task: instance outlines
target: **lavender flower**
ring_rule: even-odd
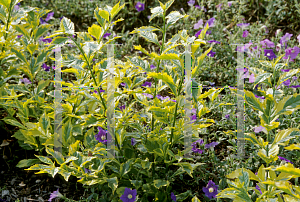
[[[58,190],[53,192],[52,194],[51,192],[50,198],[51,199],[47,200],[51,202],[52,200],[53,199],[58,197],[59,198],[66,198],[59,192],[59,188]]]
[[[210,199],[215,198],[218,193],[218,185],[214,185],[216,184],[214,182],[210,180],[207,185],[207,186],[202,188],[202,189],[206,196]]]
[[[300,45],[300,33],[297,37],[297,39]]]
[[[121,86],[125,87],[127,85],[124,83],[120,83]]]
[[[221,2],[220,4],[216,5],[216,7],[218,10],[218,11],[222,10],[222,6],[221,8],[222,4]]]
[[[84,168],[86,174],[87,173],[91,173],[92,171],[87,168]]]
[[[282,72],[289,72],[291,70],[289,69],[281,69]]]
[[[19,80],[25,84],[31,84],[32,83],[29,79],[25,78],[23,79],[21,79]]]
[[[285,43],[287,46],[286,42],[290,40],[290,38],[294,35],[292,34],[286,33],[282,38],[281,36],[280,42],[281,46],[284,46]]]
[[[286,86],[289,86],[291,83],[290,79],[287,80],[282,83]]]
[[[275,46],[273,42],[268,39],[265,39],[259,43],[262,45],[262,48],[274,48]]]
[[[205,145],[205,149],[206,147],[207,149],[211,147],[214,147],[220,143],[216,142],[212,142],[210,143]]]
[[[228,115],[227,113],[225,116],[226,119],[229,119],[230,117],[229,113]]]
[[[229,1],[228,4],[229,7],[231,7],[231,6],[234,1]]]
[[[49,12],[45,20],[47,22],[54,16],[54,12],[50,12],[50,14]]]
[[[194,29],[200,29],[198,28],[202,27],[203,23],[203,20],[201,19],[194,25]]]
[[[151,71],[152,70],[156,68],[157,67],[152,64],[150,66]]]
[[[255,133],[258,133],[262,131],[266,131],[266,129],[262,126],[258,126],[260,127],[255,127],[254,130]]]
[[[254,83],[255,79],[255,76],[253,72],[249,77],[249,83]]]
[[[299,88],[300,86],[300,85],[293,85],[288,88]]]
[[[137,143],[134,137],[133,139],[132,137],[131,142],[132,147],[133,146]]]
[[[214,17],[210,18],[205,24],[204,26],[205,28],[208,23],[209,27],[213,27],[214,25],[215,18]]]
[[[17,35],[17,38],[20,38],[24,35]]]
[[[146,5],[140,2],[137,2],[136,6],[135,7],[139,13],[140,12],[142,11],[146,8],[144,8],[145,6]]]
[[[47,24],[41,17],[40,19],[40,24]]]
[[[153,98],[153,96],[151,94],[143,93],[142,94],[149,98]]]
[[[284,59],[288,59],[288,56],[290,56],[290,61],[294,61],[295,57],[296,58],[300,51],[299,47],[295,46],[294,48],[287,48],[285,51],[286,55],[282,58]]]
[[[124,194],[119,198],[124,202],[134,202],[136,198],[137,192],[137,190],[136,189],[132,190],[128,188],[125,188]]]
[[[236,25],[239,27],[240,27],[244,28],[250,25],[250,23],[240,23]]]
[[[265,99],[265,98],[266,97],[262,96],[255,95],[256,98]]]
[[[187,2],[189,6],[193,6],[195,4],[195,0],[191,0]]]
[[[120,108],[122,111],[125,110],[125,105],[121,105],[123,106],[120,106]]]
[[[241,36],[245,38],[249,35],[249,31],[245,30],[244,32],[243,30],[243,35]]]
[[[46,43],[51,43],[52,41],[52,39],[50,38],[44,39],[46,38],[41,38],[41,42],[42,41]]]
[[[292,164],[294,163],[292,162],[291,161],[280,156],[278,156],[279,159],[283,161],[288,162]]]
[[[221,42],[213,40],[207,41],[209,43],[214,43],[221,44]]]

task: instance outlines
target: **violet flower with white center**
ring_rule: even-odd
[[[136,6],[135,7],[139,13],[140,12],[142,11],[146,8],[144,8],[145,6],[146,5],[140,2],[137,2]]]
[[[216,185],[215,184],[212,180],[210,180],[207,185],[207,186],[202,188],[202,189],[205,194],[209,199],[216,198],[216,196],[218,193],[218,187],[220,186]]]
[[[200,139],[196,141],[191,144],[192,148],[192,150],[194,153],[198,153],[202,154],[203,152],[203,150],[199,148],[202,144],[203,146],[204,141],[203,143],[203,139]]]
[[[243,31],[243,33],[242,37],[246,38],[249,34],[249,32],[250,31],[247,30]]]

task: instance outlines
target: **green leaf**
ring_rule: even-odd
[[[259,149],[258,156],[260,156],[266,163],[270,163],[277,160],[278,159],[279,149],[278,145],[274,145],[274,147],[273,145],[269,151],[268,156],[266,150],[264,149]]]
[[[77,141],[69,146],[69,156],[73,156],[73,155],[77,150],[78,152],[80,140],[77,140]]]
[[[175,23],[180,19],[184,17],[187,17],[187,15],[182,15],[177,11],[173,11],[171,12],[166,16],[167,20],[167,28],[171,25]]]
[[[244,89],[245,95],[245,101],[251,106],[255,109],[260,111],[263,112],[264,112],[264,110],[261,102],[256,98],[255,97],[253,93],[249,91],[245,90]]]
[[[173,163],[173,165],[177,165],[181,166],[184,171],[185,171],[193,178],[192,172],[193,174],[193,169],[190,163],[184,162],[180,162],[182,163]]]
[[[95,52],[100,50],[100,45],[99,45],[95,42],[85,42],[83,48],[84,51],[87,56],[88,59],[90,59],[91,55],[92,57]]]
[[[24,159],[20,161],[19,161],[17,165],[15,166],[20,168],[25,167],[29,167],[34,164],[39,163],[40,163],[40,160],[36,159]]]
[[[62,175],[67,182],[72,173],[67,171],[67,170],[60,168],[59,167],[59,172],[58,173]]]
[[[99,40],[101,35],[102,29],[99,25],[93,24],[92,26],[88,28],[88,33],[93,36],[98,40]]]
[[[13,118],[6,117],[3,119],[2,120],[6,121],[4,122],[13,126],[16,126],[23,129],[27,130],[27,128],[20,123],[15,119]]]
[[[259,60],[259,62],[261,65],[266,67],[272,70],[273,70],[272,62],[267,61],[263,61]]]
[[[275,109],[273,113],[272,112],[272,117],[274,117],[283,114],[287,115],[292,114],[293,111],[300,108],[300,95],[296,94],[292,95],[287,95],[281,100],[277,103],[276,101],[275,104]]]
[[[177,96],[177,89],[171,76],[166,73],[158,73],[150,72],[149,74],[148,72],[148,77],[152,77],[155,78],[160,79],[165,83],[168,85],[168,86],[172,91],[176,98]]]
[[[72,142],[71,143],[72,139],[72,130],[73,128],[71,123],[71,119],[69,119],[69,121],[62,126],[63,135],[62,138],[62,142],[64,146],[68,147]]]
[[[159,180],[154,180],[153,182],[154,186],[158,189],[163,186],[169,186],[170,182],[169,184],[169,181],[165,180],[157,179]]]
[[[142,181],[140,180],[131,180],[129,179],[132,185],[138,190],[142,185]]]
[[[300,69],[292,69],[288,72],[284,72],[286,73],[281,74],[278,80],[277,85],[278,86],[283,82],[290,78],[294,75],[300,72]]]
[[[180,60],[179,56],[178,55],[174,53],[169,53],[171,54],[163,54],[159,56],[158,56],[154,59],[159,60],[172,60],[170,59]]]
[[[289,147],[284,147],[284,149],[288,150],[292,150],[290,151],[295,150],[300,150],[300,144],[298,143],[299,144],[294,144],[287,146]]]
[[[194,78],[197,74],[204,60],[204,59],[211,50],[212,48],[211,46],[207,51],[197,58],[198,65],[194,67],[194,69],[192,71],[192,78]]]
[[[165,5],[165,10],[164,8],[165,11],[168,10],[169,7],[173,4],[175,0],[169,0]]]
[[[162,7],[158,6],[159,7],[151,8],[151,11],[152,15],[150,17],[149,21],[150,23],[152,19],[158,16],[161,16],[162,18],[164,10],[163,11]]]
[[[106,26],[105,25],[105,19],[100,16],[99,12],[99,8],[97,7],[98,8],[94,10],[94,15],[96,18],[98,22],[101,26],[102,27]]]
[[[63,155],[62,154],[58,152],[53,150],[53,149],[46,147],[46,152],[55,158],[56,162],[61,165],[62,164],[63,164],[65,160],[64,159]]]
[[[299,130],[300,129],[294,128],[290,128],[288,129],[282,130],[275,135],[275,138],[272,144],[272,146],[276,144],[277,144],[281,145],[286,146],[287,143],[285,143],[291,139],[295,138],[295,136],[299,136],[300,135]]]
[[[106,179],[108,183],[108,186],[112,189],[113,193],[112,191],[113,195],[118,186],[118,179],[119,178],[115,177],[113,178]]]
[[[298,177],[300,177],[300,169],[298,168],[293,168],[295,167],[291,164],[289,163],[285,163],[287,164],[280,166],[276,168],[276,171],[282,172],[294,175]]]
[[[265,74],[260,74],[256,77],[255,78],[254,85],[259,84],[257,83],[262,83],[263,82],[267,79],[273,74],[270,73],[263,73]]]
[[[63,17],[60,23],[60,30],[61,30],[65,33],[69,34],[74,35],[75,30],[74,27],[74,23],[69,19],[65,17]]]
[[[49,24],[43,24],[39,26],[38,29],[37,29],[33,32],[34,36],[34,40],[36,40],[40,37],[46,32],[48,31],[49,27],[53,26]]]
[[[51,81],[49,80],[41,80],[38,84],[37,90],[36,94],[39,94],[44,88],[48,86]]]
[[[151,32],[144,32],[140,31],[142,32],[138,32],[138,34],[149,42],[156,43],[154,44],[160,45],[158,41],[157,35],[155,33]]]
[[[28,38],[30,38],[29,34],[27,30],[27,26],[29,25],[23,24],[18,24],[20,25],[15,25],[13,26],[15,29],[17,31],[21,34]]]
[[[250,181],[248,172],[246,172],[243,168],[241,171],[241,175],[238,177],[241,182],[244,183],[244,187],[247,191]]]
[[[27,47],[27,49],[30,53],[30,55],[33,55],[34,51],[38,49],[38,44],[29,44]]]
[[[26,64],[27,64],[28,67],[29,65],[29,64],[25,57],[23,53],[19,51],[14,49],[15,48],[11,48],[11,51],[15,53],[17,57],[21,60]]]
[[[55,165],[53,161],[52,163],[52,160],[49,158],[48,157],[35,155],[38,159],[39,158],[40,161],[47,164],[54,166]]]
[[[204,40],[205,35],[207,31],[209,28],[209,26],[207,22],[206,27],[203,28],[205,29],[203,29],[198,37],[200,39]]]
[[[142,32],[151,32],[159,30],[158,28],[151,26],[141,26],[143,27],[135,28],[134,31],[130,32],[130,34],[132,34]]]
[[[58,37],[54,38],[51,44],[66,44],[64,43],[70,39],[67,37]]]
[[[0,4],[4,6],[9,10],[11,2],[11,0],[0,0]]]
[[[127,163],[122,163],[120,166],[120,176],[122,177],[129,172],[131,168],[129,167],[131,166],[133,161],[134,161],[134,159],[130,159],[125,162]]]
[[[49,130],[50,124],[50,120],[46,113],[44,113],[40,118],[39,123],[38,123],[41,128],[45,133],[46,135],[48,128]]]

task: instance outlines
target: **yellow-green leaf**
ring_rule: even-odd
[[[98,40],[99,40],[101,35],[102,29],[99,25],[93,24],[92,26],[88,28],[88,33],[93,36]]]
[[[292,150],[290,151],[295,150],[300,150],[300,144],[298,144],[300,143],[296,144],[288,145],[290,146],[283,148],[287,150]]]
[[[100,10],[99,13],[99,15],[103,18],[108,22],[109,22],[109,12],[105,10]]]
[[[157,179],[159,180],[154,180],[153,182],[154,186],[158,189],[163,186],[169,186],[170,182],[169,184],[169,181],[165,180]]]
[[[168,86],[172,91],[177,98],[177,90],[173,80],[171,76],[164,72],[165,73],[158,73],[150,72],[149,74],[148,72],[148,77],[152,77],[155,78],[160,79],[168,85]]]
[[[12,0],[0,0],[0,4],[7,8],[9,10],[10,5],[11,1]]]
[[[121,6],[119,6],[120,2],[118,2],[112,9],[110,13],[111,17],[111,19],[113,19],[125,5],[125,3]]]
[[[198,65],[192,70],[192,77],[193,79],[196,75],[196,74],[200,68],[200,67],[202,64],[204,60],[204,59],[211,50],[212,48],[211,46],[207,51],[197,58]]]
[[[29,54],[33,55],[34,51],[37,50],[38,46],[37,44],[30,44],[27,46],[27,50],[31,53]]]

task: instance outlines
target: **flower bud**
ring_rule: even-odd
[[[276,37],[281,31],[281,29],[277,29],[275,35]]]

